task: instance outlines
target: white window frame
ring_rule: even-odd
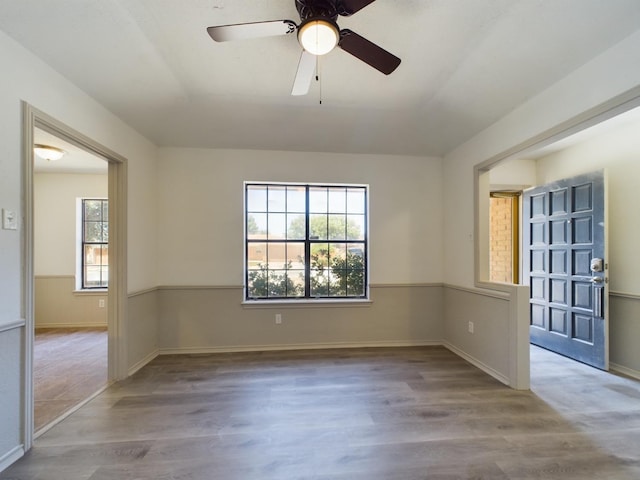
[[[108,291],[108,285],[93,287],[88,287],[84,286],[84,235],[83,230],[85,221],[84,216],[84,210],[83,206],[85,200],[93,200],[108,201],[108,199],[103,197],[82,197],[76,199],[76,256],[76,292],[104,292]],[[108,242],[104,243],[108,246]]]
[[[244,247],[243,276],[244,280],[243,297],[243,304],[252,304],[261,303],[265,304],[310,302],[315,303],[369,303],[369,280],[370,276],[369,259],[370,244],[369,229],[369,185],[346,183],[342,184],[298,182],[294,183],[254,181],[245,181],[243,188],[243,208],[244,228],[243,237]],[[249,269],[248,265],[249,253],[248,225],[249,215],[247,202],[249,186],[282,187],[304,187],[308,191],[315,188],[362,189],[364,193],[364,240],[353,241],[348,239],[320,240],[310,238],[308,226],[304,240],[306,254],[305,263],[305,288],[303,296],[251,296],[249,289]],[[342,243],[347,244],[358,243],[363,245],[363,295],[319,296],[313,296],[309,288],[310,280],[310,267],[309,263],[310,249],[307,245],[315,242],[328,243]],[[308,222],[310,213],[308,195],[304,214]],[[286,243],[288,239],[277,239],[277,243]]]

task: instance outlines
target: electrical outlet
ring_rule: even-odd
[[[99,299],[98,306],[100,308],[105,308],[105,300],[103,299]]]
[[[282,315],[280,314],[276,314],[275,317],[275,323],[277,324],[281,324],[282,322]]]
[[[474,332],[474,323],[470,321],[469,323],[468,321],[468,332],[473,334]]]

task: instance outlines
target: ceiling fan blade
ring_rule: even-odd
[[[295,32],[297,27],[295,22],[288,20],[281,20],[277,21],[259,22],[207,27],[207,31],[213,40],[219,42],[257,38],[272,36],[277,36],[290,34]]]
[[[348,29],[345,29],[340,32],[341,39],[338,45],[344,50],[383,73],[387,75],[391,73],[398,67],[401,62],[399,58],[354,32]]]
[[[339,6],[340,15],[347,16],[351,15],[357,12],[375,1],[376,0],[340,0],[338,4]]]
[[[316,68],[316,56],[303,49],[300,59],[291,95],[296,96],[305,95],[308,93]]]

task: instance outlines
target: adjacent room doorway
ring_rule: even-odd
[[[102,206],[108,206],[108,164],[106,160],[41,129],[34,128],[33,194],[34,198],[34,373],[34,430],[37,435],[70,414],[88,399],[106,387],[108,380],[108,330],[107,315],[108,293],[108,210]],[[99,208],[85,209],[86,202],[98,203]]]
[[[30,450],[35,437],[34,420],[34,358],[35,336],[35,297],[36,281],[35,277],[34,224],[34,158],[35,130],[39,129],[57,137],[104,160],[108,165],[108,220],[109,224],[108,247],[109,262],[108,271],[108,294],[104,300],[107,313],[108,343],[108,382],[126,378],[127,374],[127,334],[126,330],[127,302],[126,252],[127,236],[126,226],[127,198],[127,159],[25,102],[23,102],[23,128],[24,208],[23,289],[23,309],[26,322],[23,363],[25,379],[23,383],[24,399],[22,425],[22,442],[25,450]]]

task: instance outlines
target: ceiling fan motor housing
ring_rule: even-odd
[[[334,0],[296,0],[296,7],[303,23],[308,20],[315,18],[329,19],[335,22],[339,14],[338,5],[338,1]]]

